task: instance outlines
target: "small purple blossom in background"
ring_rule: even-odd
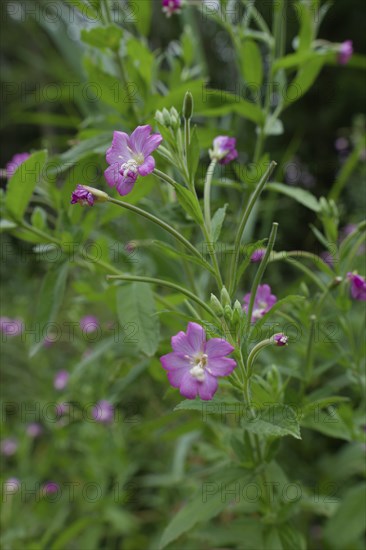
[[[56,404],[55,409],[56,414],[59,419],[69,411],[69,403],[65,402],[61,403]]]
[[[97,422],[106,423],[112,423],[114,416],[114,407],[109,401],[105,400],[99,400],[94,407],[92,413],[93,417]]]
[[[53,334],[49,335],[47,335],[44,339],[43,344],[45,348],[50,348],[55,342],[57,338],[57,335]],[[54,338],[51,337],[54,336]]]
[[[154,150],[158,148],[162,141],[162,136],[158,133],[149,135],[153,131],[150,125],[146,125],[137,127],[130,136],[124,132],[116,131],[114,133],[111,147],[107,150],[106,159],[110,166],[104,172],[105,178],[108,184],[112,187],[116,187],[118,193],[122,196],[127,195],[132,189],[139,175],[145,176],[151,173],[155,167],[155,161],[151,154]]]
[[[43,432],[43,428],[41,424],[37,423],[31,423],[27,426],[26,431],[27,435],[30,437],[35,438],[40,436]]]
[[[250,260],[255,263],[256,262],[260,262],[263,258],[266,252],[266,250],[265,248],[261,248],[256,250],[255,250],[251,256]]]
[[[288,343],[288,338],[285,334],[281,333],[280,333],[273,335],[273,340],[276,346],[282,347],[287,345]]]
[[[55,482],[49,481],[50,482],[46,482],[42,487],[42,491],[43,495],[49,495],[57,493],[60,489],[59,485]]]
[[[272,307],[277,301],[277,297],[271,293],[271,289],[269,285],[265,284],[263,285],[259,285],[257,291],[255,298],[254,303],[251,320],[252,324],[263,317]],[[243,309],[247,314],[251,296],[251,293],[247,293],[244,297],[244,304]]]
[[[181,395],[189,399],[193,399],[198,395],[203,400],[211,400],[216,392],[218,387],[217,377],[230,375],[236,366],[236,362],[232,358],[225,357],[235,349],[226,340],[215,338],[206,341],[206,335],[204,329],[196,323],[189,322],[186,333],[182,331],[171,338],[172,352],[165,355],[160,358],[163,367],[167,372],[169,382],[174,388],[179,388]]]
[[[163,0],[162,3],[162,9],[165,14],[169,18],[175,13],[179,13],[182,5],[182,0]]]
[[[8,494],[12,494],[16,493],[19,489],[21,484],[20,483],[19,479],[15,478],[8,478],[3,484],[4,491]]]
[[[16,438],[6,438],[1,441],[0,445],[0,449],[1,453],[5,456],[11,456],[15,454],[18,448],[18,442]]]
[[[353,52],[353,44],[352,40],[348,40],[343,42],[340,46],[338,53],[338,63],[343,65],[348,63],[348,62],[352,56]]]
[[[22,333],[24,329],[24,325],[22,321],[19,319],[13,319],[6,317],[0,317],[0,332],[1,332],[8,336],[16,336]]]
[[[77,203],[83,206],[93,206],[95,201],[95,198],[93,194],[87,189],[82,185],[78,184],[76,188],[72,193],[71,201],[71,204],[77,204]]]
[[[236,138],[232,138],[225,136],[219,136],[214,139],[213,144],[213,150],[210,149],[209,152],[211,160],[216,159],[218,160],[219,164],[227,164],[238,157],[238,153],[236,149]]]
[[[320,258],[331,268],[333,268],[336,260],[333,254],[332,254],[328,251],[324,251],[320,253]]]
[[[96,331],[99,327],[99,322],[98,320],[95,316],[89,315],[84,317],[80,320],[80,327],[83,332],[87,333],[91,333]]]
[[[347,272],[347,277],[351,284],[351,294],[354,299],[360,301],[366,301],[366,282],[365,278],[361,276],[356,273]]]
[[[14,155],[11,160],[7,163],[6,168],[7,178],[10,179],[13,175],[19,166],[23,163],[30,157],[29,153],[23,152],[25,153],[19,153]]]
[[[69,378],[69,372],[65,370],[60,370],[55,374],[54,381],[53,385],[56,390],[63,390],[67,385]]]

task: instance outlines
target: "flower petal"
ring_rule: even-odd
[[[195,350],[194,349],[189,342],[186,334],[182,331],[181,331],[171,338],[171,344],[174,351],[175,352],[177,352],[188,355],[192,355],[193,354]]]
[[[229,375],[233,371],[236,366],[235,360],[225,357],[215,358],[209,359],[207,365],[206,370],[214,376],[225,376]]]
[[[116,187],[116,188],[118,192],[121,196],[124,196],[131,192],[133,188],[136,181],[136,179],[133,179],[121,177],[121,180]]]
[[[106,155],[106,159],[109,164],[116,163],[120,165],[128,161],[131,155],[128,149],[128,143],[129,137],[126,133],[118,131],[113,132],[113,138],[111,147],[107,150]]]
[[[193,322],[189,322],[187,328],[187,335],[188,341],[193,349],[196,353],[202,351],[203,351],[206,340],[206,335],[203,327],[198,324]]]
[[[123,178],[119,172],[117,163],[114,163],[108,167],[104,172],[104,175],[107,182],[110,187],[114,187],[117,186],[122,183]]]
[[[202,400],[211,400],[216,392],[218,387],[218,383],[216,378],[208,373],[205,373],[205,376],[204,381],[199,383],[198,390],[199,395]]]
[[[148,156],[145,160],[143,164],[138,167],[138,172],[141,176],[145,176],[149,174],[154,170],[155,166],[155,161],[153,157],[152,156]]]
[[[189,399],[193,399],[197,396],[199,389],[199,385],[203,383],[201,382],[200,382],[191,376],[192,375],[188,372],[190,371],[186,372],[182,378],[180,385],[180,394]]]
[[[149,156],[154,150],[158,148],[161,143],[163,139],[161,135],[158,133],[154,134],[152,134],[146,141],[143,145],[142,152],[145,158]]]
[[[186,359],[182,353],[172,352],[161,357],[160,360],[164,369],[167,370],[174,370],[182,368],[190,369],[191,367],[189,360]]]
[[[138,154],[143,152],[143,147],[149,136],[153,128],[149,125],[145,125],[143,126],[138,126],[132,133],[129,139],[129,145],[133,152]]]
[[[206,342],[205,348],[205,352],[208,356],[209,360],[216,357],[221,357],[230,354],[235,348],[226,341],[226,340],[218,338],[213,338]]]

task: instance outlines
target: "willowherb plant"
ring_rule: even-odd
[[[74,147],[48,160],[47,151],[17,154],[7,166],[3,228],[15,238],[32,244],[34,256],[57,249],[61,254],[45,276],[35,317],[39,324],[54,324],[65,314],[92,343],[118,317],[124,340],[104,336],[93,352],[86,348],[78,365],[64,363],[53,373],[50,384],[62,400],[55,404],[57,430],[77,424],[92,396],[94,400],[89,415],[95,429],[80,436],[83,443],[100,437],[113,449],[100,455],[107,463],[104,486],[109,487],[120,467],[118,459],[123,447],[134,449],[141,438],[167,431],[176,444],[172,472],[145,459],[151,454],[144,447],[139,468],[123,454],[126,478],[136,479],[142,491],[161,484],[165,520],[156,527],[145,547],[229,548],[244,549],[361,548],[363,522],[362,447],[364,423],[363,303],[366,298],[366,281],[361,272],[366,223],[360,220],[344,233],[338,227],[344,211],[338,197],[360,161],[364,140],[357,131],[353,150],[326,197],[319,198],[306,189],[282,183],[285,154],[270,155],[268,139],[283,134],[282,114],[308,91],[324,66],[352,64],[353,41],[332,44],[317,37],[327,6],[315,1],[294,3],[299,23],[289,54],[285,50],[287,5],[283,0],[273,2],[271,26],[254,2],[197,2],[164,0],[158,8],[172,21],[187,17],[179,48],[152,56],[148,36],[152,2],[139,2],[141,18],[130,28],[115,21],[109,0],[98,2],[69,2],[77,8],[88,6],[87,15],[100,15],[101,21],[81,30],[88,81],[100,83],[102,93],[97,117],[92,111],[80,127]],[[198,14],[229,36],[238,79],[248,92],[249,99],[206,86],[203,54],[193,17]],[[311,230],[324,251],[281,250],[278,241],[287,240],[280,227],[290,219],[295,229],[292,210],[276,209],[277,203],[288,199],[310,210],[317,219]],[[137,377],[148,408],[137,437],[115,429],[117,414]],[[19,318],[1,317],[0,330],[7,341],[21,339],[27,328]],[[130,516],[122,517],[106,503],[106,520],[128,539]],[[187,497],[186,482],[197,491],[184,506],[172,515],[169,488]],[[49,333],[29,347],[30,357],[51,353],[55,341]],[[115,101],[114,92],[135,83],[138,91],[133,101]],[[4,488],[8,495],[16,494],[22,482],[19,471],[12,471]],[[17,455],[18,443],[11,433],[1,443],[3,456]],[[46,482],[44,473],[40,493],[44,497],[60,490],[62,480]],[[45,426],[37,422],[28,425],[27,434],[33,441],[43,438]],[[93,245],[98,253],[91,259],[83,254],[83,247]],[[96,175],[90,182],[83,168],[96,167]],[[243,133],[252,143],[249,151],[243,147]],[[341,446],[332,462],[333,442]],[[261,218],[265,218],[268,231],[263,235]],[[111,368],[115,361],[123,362],[120,370]],[[64,312],[63,301],[71,304],[69,313]],[[76,423],[70,421],[70,411],[75,411]],[[101,308],[97,318],[91,305]],[[169,425],[175,413],[178,425]],[[119,534],[109,542],[120,544]],[[90,471],[97,467],[91,458]]]

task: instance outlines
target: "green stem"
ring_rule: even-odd
[[[127,281],[142,282],[154,284],[167,287],[172,288],[185,295],[194,301],[198,304],[210,314],[213,318],[217,319],[217,316],[215,314],[207,304],[189,290],[175,283],[168,281],[160,279],[149,277],[129,275],[107,275],[107,279],[114,279]]]
[[[252,313],[256,296],[257,290],[260,283],[263,275],[268,263],[269,258],[274,246],[276,238],[278,225],[275,221],[272,225],[272,229],[269,238],[267,247],[265,255],[260,263],[259,267],[255,276],[251,290],[251,294],[247,314],[246,330],[246,334],[248,334],[250,329]]]
[[[40,237],[45,239],[47,241],[56,244],[61,247],[62,247],[62,242],[59,240],[51,236],[39,229],[29,224],[23,220],[24,221],[20,222],[20,226],[29,231]]]
[[[211,185],[213,176],[217,162],[217,158],[213,158],[207,170],[205,182],[204,187],[204,217],[207,230],[211,238],[212,235],[211,232],[211,216],[210,201],[210,197]]]
[[[276,165],[276,162],[272,161],[269,167],[259,182],[256,188],[250,197],[242,218],[235,238],[234,247],[234,252],[232,258],[229,283],[229,294],[232,295],[236,287],[235,285],[236,281],[236,272],[238,264],[239,251],[243,234],[250,215],[256,202]]]
[[[151,221],[172,235],[176,239],[182,243],[192,254],[200,259],[205,265],[206,269],[212,273],[213,272],[212,268],[208,262],[204,258],[196,248],[180,233],[168,224],[155,216],[143,210],[136,206],[126,202],[115,199],[110,197],[108,201],[133,212]]]

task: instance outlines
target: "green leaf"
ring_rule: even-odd
[[[242,424],[245,430],[262,436],[275,437],[275,438],[290,435],[297,439],[301,439],[300,428],[295,411],[287,405],[277,404],[273,404],[259,411],[257,416],[251,420],[245,419]]]
[[[187,254],[182,252],[176,247],[174,247],[164,241],[154,240],[152,246],[157,247],[163,252],[165,253],[167,257],[177,260],[178,259],[185,259],[198,265],[202,267],[207,268],[207,264],[203,261],[197,256]]]
[[[282,135],[284,131],[283,122],[279,119],[268,118],[266,122],[264,129],[265,136],[266,135]]]
[[[263,78],[263,69],[261,53],[259,48],[254,40],[245,39],[241,46],[240,57],[241,68],[244,79],[248,84],[253,85],[257,89],[261,86]]]
[[[160,334],[160,326],[158,318],[156,316],[156,311],[153,293],[151,286],[144,283],[133,282],[118,289],[117,294],[117,311],[119,320],[122,326],[130,325],[136,327],[136,344],[137,348],[149,356],[153,356],[158,347]]]
[[[100,17],[100,16],[97,11],[93,9],[87,4],[81,0],[66,0],[67,3],[79,10],[82,15],[92,21],[98,21]]]
[[[138,29],[139,33],[146,37],[149,33],[151,22],[153,2],[149,1],[137,2],[139,3],[132,2],[131,8],[131,12],[137,7],[137,11],[136,15],[131,13],[131,19],[133,15],[135,17],[134,21],[137,29]]]
[[[285,107],[292,104],[300,99],[312,85],[319,74],[326,60],[326,57],[318,57],[308,61],[301,66],[294,80],[289,85],[285,93]]]
[[[203,217],[201,209],[198,202],[192,192],[186,188],[180,185],[176,185],[175,189],[177,196],[177,198],[181,205],[188,215],[200,225],[202,225],[203,221]]]
[[[38,206],[36,206],[32,213],[31,220],[31,224],[36,228],[42,230],[46,227],[47,223],[47,215],[44,209]]]
[[[17,227],[17,224],[13,221],[5,219],[1,219],[0,222],[0,232],[7,231],[13,229]]]
[[[227,203],[223,206],[225,207],[220,208],[217,210],[212,218],[211,222],[212,238],[213,242],[217,241],[220,235],[223,223],[225,218],[226,212],[227,206],[228,208],[228,203]]]
[[[348,490],[334,516],[329,519],[325,527],[324,532],[325,539],[328,543],[330,548],[342,550],[346,548],[353,548],[353,544],[363,535],[365,528],[366,506],[366,483],[360,483],[359,485]]]
[[[217,116],[235,113],[254,122],[259,125],[264,124],[264,116],[261,109],[255,104],[243,99],[242,97],[226,91],[210,89],[203,87],[201,90],[200,96],[194,98],[195,104],[195,114],[205,116]]]
[[[227,397],[223,398],[220,398],[216,396],[209,402],[202,401],[201,399],[184,400],[174,407],[174,411],[183,410],[196,410],[201,412],[205,415],[216,414],[224,414],[226,410],[226,407],[231,410],[234,404],[241,407],[242,403],[236,399]]]
[[[124,87],[118,78],[104,71],[89,58],[87,56],[84,60],[84,66],[91,83],[97,83],[98,85],[96,89],[91,88],[89,92],[91,96],[94,94],[96,104],[100,101],[113,108],[121,114],[125,114],[130,103],[131,98],[130,89],[132,90],[135,85],[132,83],[127,83]]]
[[[301,188],[291,186],[279,183],[268,183],[265,189],[269,190],[284,194],[287,196],[292,198],[304,206],[315,212],[320,212],[320,207],[319,202],[316,197],[309,192]]]
[[[148,47],[140,40],[134,38],[128,39],[127,47],[127,51],[129,59],[133,66],[139,74],[142,79],[147,85],[149,88],[152,82],[153,74],[155,63],[155,58]]]
[[[42,177],[42,173],[47,157],[47,151],[43,150],[32,154],[26,161],[19,166],[9,181],[7,187],[5,202],[6,209],[12,216],[16,220],[22,220],[25,212],[34,190]]]
[[[311,413],[306,415],[301,421],[301,426],[314,430],[330,437],[348,441],[353,439],[349,429],[347,425],[334,407],[330,407],[325,411],[319,410],[319,408],[314,409]]]
[[[57,266],[48,271],[43,281],[40,292],[38,304],[35,317],[35,324],[40,327],[41,332],[46,331],[48,324],[56,321],[58,313],[63,303],[69,267],[69,263],[66,263],[61,266]],[[43,338],[31,348],[30,357],[32,357],[40,350],[43,345]]]
[[[314,13],[310,9],[308,5],[300,1],[296,3],[296,11],[298,15],[300,22],[300,26],[298,52],[300,53],[308,51],[311,47],[313,39],[314,33]]]
[[[197,523],[206,522],[210,519],[216,516],[223,510],[227,508],[233,494],[228,495],[229,491],[223,492],[221,487],[229,488],[230,484],[234,484],[235,482],[246,483],[252,477],[252,473],[248,470],[237,468],[231,466],[226,468],[222,473],[217,473],[214,478],[213,482],[206,481],[193,499],[177,513],[164,531],[159,547],[161,549],[194,527]]]
[[[102,27],[96,27],[89,29],[81,29],[81,38],[83,42],[90,45],[101,49],[105,48],[109,48],[114,51],[118,51],[121,41],[123,37],[123,32],[121,28],[115,25],[110,25]]]

